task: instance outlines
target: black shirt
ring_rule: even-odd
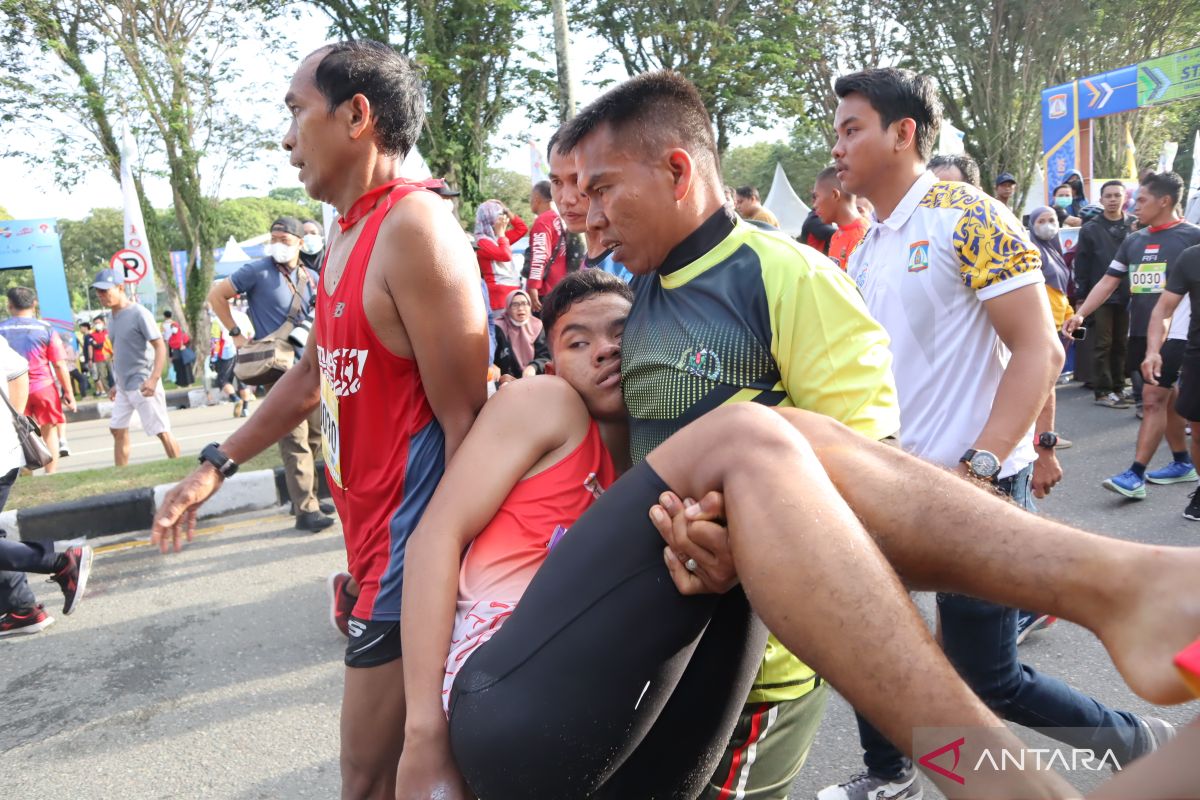
[[[1142,229],[1128,236],[1120,246],[1106,274],[1119,278],[1128,276],[1131,285],[1130,324],[1129,333],[1131,337],[1146,336],[1151,314],[1183,251],[1200,243],[1200,228],[1182,220],[1168,226]]]
[[[1083,300],[1106,273],[1121,244],[1131,232],[1134,218],[1124,214],[1120,220],[1111,220],[1103,216],[1097,217],[1082,226],[1073,261],[1076,296]],[[1124,306],[1129,303],[1130,295],[1129,280],[1127,276],[1104,304]]]
[[[1172,293],[1189,296],[1192,309],[1200,309],[1200,245],[1195,245],[1183,251],[1168,278],[1166,289]],[[1186,356],[1200,356],[1200,315],[1193,313],[1190,319],[1186,352]]]

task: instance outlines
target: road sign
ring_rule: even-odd
[[[1133,110],[1138,107],[1138,67],[1126,67],[1120,69],[1079,79],[1079,119],[1089,119]]]
[[[146,277],[147,271],[146,258],[139,251],[128,249],[123,249],[114,254],[110,261],[110,267],[115,271],[123,275],[126,283],[138,283]]]
[[[1146,106],[1190,98],[1200,98],[1200,47],[1190,49],[1143,62],[1138,67],[1138,95],[1139,105]]]

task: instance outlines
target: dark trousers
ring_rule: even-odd
[[[28,584],[25,573],[30,572],[45,574],[54,574],[57,558],[52,545],[35,542],[14,542],[0,536],[0,614],[31,608],[36,605],[36,599]],[[0,510],[2,510],[18,473],[16,468],[0,478]]]
[[[172,362],[175,372],[175,381],[178,386],[183,387],[190,386],[193,382],[192,364],[184,361],[183,350],[177,350],[172,358]]]
[[[1093,361],[1092,384],[1096,398],[1111,393],[1120,394],[1124,387],[1124,381],[1127,373],[1126,357],[1128,344],[1129,312],[1126,305],[1104,304],[1092,314],[1092,329],[1089,335],[1093,338]]]

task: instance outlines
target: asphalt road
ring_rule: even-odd
[[[337,732],[342,670],[342,641],[329,625],[323,578],[345,564],[339,528],[315,536],[291,530],[289,517],[273,516],[228,521],[208,531],[181,554],[164,557],[145,546],[111,550],[98,556],[88,596],[78,612],[39,635],[0,642],[0,673],[5,681],[0,739],[0,796],[28,800],[59,798],[335,798],[338,789]],[[1200,526],[1179,516],[1193,486],[1151,487],[1149,499],[1133,504],[1099,488],[1100,480],[1129,466],[1137,423],[1132,412],[1095,407],[1081,388],[1060,390],[1060,430],[1076,444],[1060,455],[1068,477],[1042,505],[1043,512],[1091,529],[1134,540],[1183,545],[1200,544]],[[1137,699],[1124,686],[1098,642],[1084,630],[1062,622],[1021,647],[1026,661],[1111,705],[1183,723],[1198,714],[1197,704],[1158,710]],[[859,769],[857,735],[849,708],[836,697],[792,796],[803,798]],[[56,586],[34,585],[52,614],[62,606]]]

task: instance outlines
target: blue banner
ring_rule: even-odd
[[[30,269],[31,273],[29,282],[37,293],[40,316],[59,330],[73,336],[75,322],[66,280],[59,235],[55,218],[8,220],[0,222],[0,269]]]
[[[1139,108],[1137,66],[1131,66],[1096,75],[1078,79],[1079,111],[1078,115],[1080,119],[1090,119],[1133,110]]]

